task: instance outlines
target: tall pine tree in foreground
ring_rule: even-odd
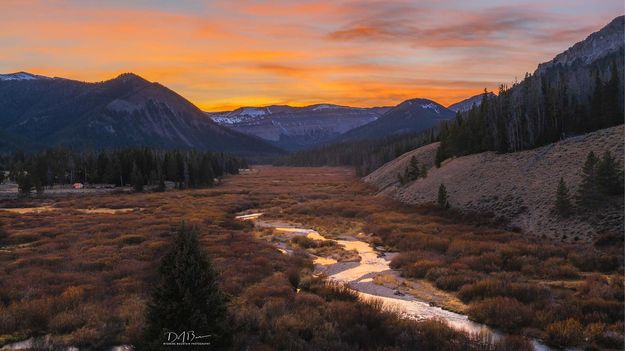
[[[562,217],[567,217],[570,215],[572,208],[568,188],[563,178],[561,177],[557,188],[555,208],[557,213]]]
[[[170,250],[163,258],[159,270],[159,282],[152,295],[152,299],[147,308],[146,323],[142,340],[141,350],[169,350],[175,347],[162,345],[167,341],[167,333],[193,332],[195,336],[211,335],[207,338],[197,339],[194,342],[210,342],[211,346],[186,346],[185,349],[198,350],[221,350],[229,345],[229,331],[227,320],[226,298],[221,292],[217,284],[217,274],[213,268],[207,253],[201,248],[196,230],[182,223]]]

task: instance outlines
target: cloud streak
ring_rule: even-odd
[[[312,1],[307,0],[241,1],[213,0],[153,1],[33,0],[4,0],[0,17],[0,72],[24,71],[89,81],[105,80],[122,72],[131,71],[171,87],[204,109],[214,110],[245,105],[284,103],[299,105],[322,102],[361,106],[392,105],[412,97],[427,97],[446,104],[513,80],[598,29],[623,11],[621,0],[605,0],[599,7],[580,0],[545,2],[522,0],[512,5],[503,0],[459,1],[360,0]]]

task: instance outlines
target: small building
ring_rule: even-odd
[[[72,187],[74,188],[72,189],[83,189],[84,186],[83,183],[74,183]]]

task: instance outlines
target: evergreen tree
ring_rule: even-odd
[[[406,182],[405,181],[404,175],[403,177],[401,173],[397,173],[397,177],[400,184],[400,185],[404,186]]]
[[[555,208],[558,214],[563,217],[567,217],[570,215],[572,207],[568,188],[563,178],[561,177],[557,188],[556,197]]]
[[[30,174],[23,172],[22,172],[17,176],[16,180],[18,187],[18,192],[23,195],[27,195],[31,193],[33,189],[33,178]]]
[[[408,181],[413,181],[419,178],[421,173],[420,174],[420,169],[419,164],[417,158],[413,155],[410,160],[407,173],[408,177]]]
[[[166,333],[171,332],[180,333],[184,331],[193,331],[196,336],[205,335],[211,335],[206,339],[195,340],[211,343],[210,347],[199,347],[195,349],[221,350],[229,344],[229,330],[227,320],[226,298],[221,292],[217,284],[217,275],[206,252],[201,248],[196,230],[187,226],[183,223],[179,229],[171,249],[163,258],[159,270],[159,282],[152,295],[152,299],[147,308],[146,321],[143,338],[145,344],[141,349],[150,350],[168,350],[162,343],[167,341]]]
[[[144,187],[144,178],[141,172],[135,163],[133,166],[131,177],[131,179],[133,186],[133,187],[136,192],[142,192]]]
[[[427,168],[424,163],[423,165],[422,163],[421,168],[421,169],[420,173],[421,177],[426,178],[427,176]]]
[[[599,193],[596,178],[596,168],[598,160],[593,151],[590,151],[582,168],[582,181],[579,188],[577,196],[577,203],[580,207],[589,208],[597,206],[599,199]]]
[[[620,165],[609,151],[605,151],[600,161],[597,162],[596,171],[596,181],[598,189],[602,194],[609,195],[617,195],[623,193],[623,172]]]
[[[444,161],[446,159],[446,155],[444,154],[443,147],[443,142],[442,140],[437,149],[435,159],[435,164],[437,168],[440,168],[442,161]]]
[[[447,191],[445,186],[441,183],[439,187],[438,194],[437,204],[439,208],[446,209],[450,207],[450,204],[449,204]]]

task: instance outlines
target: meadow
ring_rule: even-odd
[[[349,350],[525,350],[530,348],[525,338],[509,337],[496,344],[483,335],[469,335],[452,330],[439,321],[411,321],[377,304],[363,304],[349,289],[329,284],[312,275],[313,263],[303,251],[285,256],[267,241],[257,239],[252,225],[233,218],[241,211],[262,210],[268,218],[300,222],[328,237],[363,233],[370,242],[399,252],[392,265],[414,281],[423,281],[460,298],[470,317],[514,334],[540,337],[553,345],[583,345],[615,349],[623,346],[623,308],[622,247],[610,241],[585,246],[552,242],[523,234],[497,229],[490,221],[427,207],[410,207],[376,195],[371,188],[358,180],[349,168],[286,168],[266,166],[238,176],[228,176],[217,187],[156,193],[112,194],[12,200],[0,202],[0,207],[50,207],[54,210],[21,214],[0,209],[0,345],[34,335],[50,335],[52,344],[97,349],[108,345],[133,344],[141,338],[144,310],[155,280],[158,264],[181,220],[197,227],[202,241],[220,275],[220,287],[229,297],[230,320],[234,333],[232,349]]]

